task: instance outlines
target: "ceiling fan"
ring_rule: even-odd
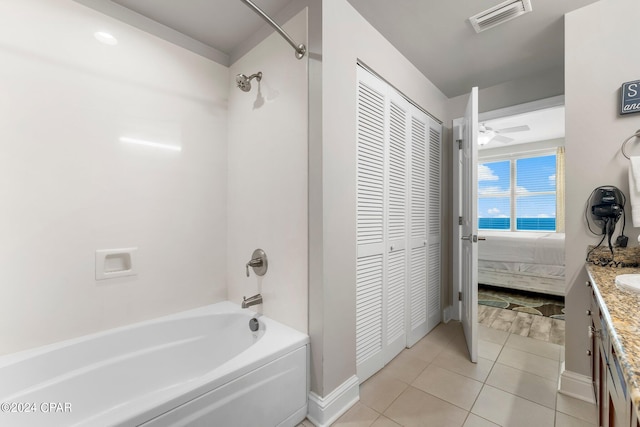
[[[521,132],[530,130],[530,126],[526,125],[517,126],[499,129],[494,129],[482,123],[479,126],[479,131],[478,144],[482,146],[488,144],[489,142],[508,143],[516,140],[499,134],[508,133]]]

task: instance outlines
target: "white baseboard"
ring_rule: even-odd
[[[350,408],[359,400],[359,379],[354,375],[348,379],[325,397],[319,396],[313,392],[309,392],[309,400],[307,417],[316,427],[328,427]]]
[[[443,323],[447,323],[452,320],[459,320],[454,317],[454,307],[452,306],[447,306],[443,311]]]
[[[596,403],[593,388],[592,379],[588,376],[565,370],[563,361],[562,368],[562,372],[560,376],[558,387],[558,392],[594,404]]]

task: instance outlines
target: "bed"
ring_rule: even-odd
[[[565,290],[565,280],[564,233],[514,232],[480,231],[479,235],[487,239],[478,243],[478,283],[493,286],[564,296]]]

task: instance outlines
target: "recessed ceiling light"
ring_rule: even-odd
[[[111,34],[106,32],[100,31],[95,33],[94,32],[94,37],[99,41],[104,44],[113,46],[118,44],[118,40]]]

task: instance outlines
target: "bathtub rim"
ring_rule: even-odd
[[[212,304],[89,334],[6,355],[0,357],[0,368],[4,368],[29,358],[45,355],[50,352],[70,347],[90,340],[117,334],[124,331],[156,324],[169,323],[175,320],[229,313],[241,313],[249,319],[256,316],[265,327],[265,335],[247,349],[198,378],[185,381],[168,389],[141,396],[123,405],[83,417],[77,425],[93,425],[97,421],[111,425],[121,425],[140,424],[164,413],[265,365],[301,347],[309,345],[309,336],[288,326],[248,309],[241,309],[239,305],[229,301],[223,301]],[[307,378],[307,391],[309,386]]]
[[[197,317],[210,314],[221,314],[231,312],[252,315],[265,324],[268,330],[271,325],[275,330],[283,331],[282,327],[297,335],[301,335],[297,339],[305,340],[309,343],[309,336],[306,334],[250,309],[242,309],[239,304],[226,300],[159,316],[90,333],[14,352],[4,354],[0,354],[0,368],[8,366],[21,360],[51,351],[83,342],[90,338],[99,338],[105,336],[112,335],[136,327],[141,327],[149,325],[162,323],[176,319],[183,319]]]

